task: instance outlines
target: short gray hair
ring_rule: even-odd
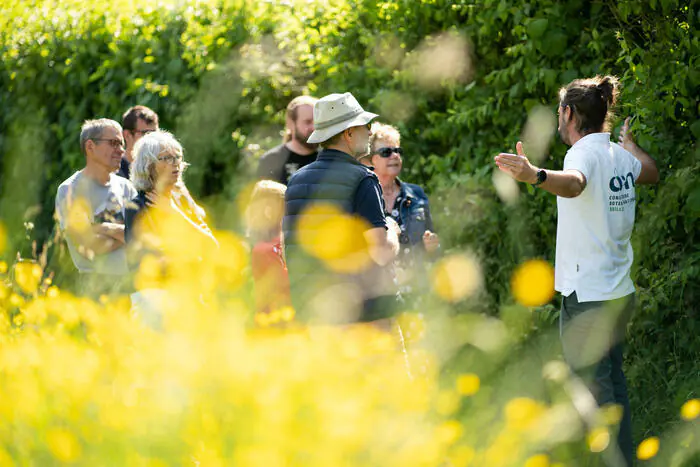
[[[372,134],[369,141],[370,142],[371,154],[375,149],[375,143],[380,140],[391,139],[395,139],[400,142],[401,136],[399,130],[394,126],[377,122],[373,122],[371,130]]]
[[[133,161],[130,167],[130,179],[137,191],[150,192],[154,187],[154,173],[153,166],[158,160],[158,156],[165,151],[171,151],[183,157],[183,149],[181,145],[174,136],[170,132],[162,130],[156,130],[145,135],[136,142],[133,149]]]
[[[82,154],[86,157],[86,144],[88,140],[92,140],[100,138],[104,130],[109,127],[112,127],[116,129],[121,136],[122,132],[122,128],[120,124],[113,120],[105,118],[100,119],[86,120],[81,127],[80,144]]]

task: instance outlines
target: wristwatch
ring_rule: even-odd
[[[545,169],[539,169],[537,172],[537,180],[536,182],[531,185],[533,186],[537,186],[545,182],[547,178],[547,173]]]

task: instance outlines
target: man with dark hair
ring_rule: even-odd
[[[302,321],[330,324],[377,321],[390,317],[396,306],[397,292],[390,266],[398,250],[397,230],[389,230],[382,203],[381,189],[377,176],[358,160],[369,152],[370,123],[377,115],[363,110],[351,93],[329,95],[319,100],[314,107],[314,130],[307,142],[323,145],[317,160],[297,172],[290,178],[285,197],[285,215],[283,219],[283,233],[293,304]],[[338,252],[346,246],[350,246],[349,251]]]
[[[87,120],[82,127],[80,137],[80,147],[86,161],[85,168],[76,172],[58,187],[56,199],[56,212],[61,230],[65,235],[71,257],[80,274],[78,289],[80,293],[96,298],[103,294],[123,292],[127,286],[126,275],[128,271],[125,251],[124,222],[126,205],[137,193],[130,181],[115,175],[124,151],[124,145],[121,126],[115,121],[107,119]]]
[[[317,152],[317,144],[306,141],[314,130],[313,109],[317,99],[310,96],[298,96],[289,103],[286,110],[285,134],[282,144],[266,152],[260,159],[257,174],[258,179],[266,179],[275,181],[286,185],[290,177],[298,170],[316,160]]]
[[[130,166],[133,161],[132,151],[135,144],[142,136],[148,133],[159,129],[159,122],[158,115],[151,109],[145,106],[137,105],[130,108],[123,114],[122,118],[123,136],[126,143],[126,151],[122,159],[117,175],[121,176],[128,179]]]
[[[528,183],[557,195],[558,217],[556,248],[555,289],[562,294],[560,329],[564,356],[571,367],[585,377],[599,405],[614,404],[622,407],[623,413],[618,436],[618,445],[627,465],[632,465],[634,454],[629,403],[626,383],[622,368],[623,354],[622,345],[627,323],[633,311],[635,288],[630,276],[633,254],[630,240],[635,218],[635,184],[658,184],[659,173],[654,160],[634,142],[626,119],[620,135],[620,145],[610,141],[610,135],[605,129],[617,97],[617,78],[609,76],[576,80],[560,90],[559,99],[558,133],[564,143],[571,146],[565,157],[563,170],[559,171],[538,168],[531,164],[525,154],[521,141],[516,144],[517,154],[500,153],[495,159],[497,167],[518,181]]]

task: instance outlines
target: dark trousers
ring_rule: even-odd
[[[560,332],[565,359],[576,373],[583,378],[600,406],[618,404],[623,410],[623,415],[620,423],[617,444],[628,466],[632,466],[634,458],[634,447],[632,437],[632,424],[626,380],[623,371],[623,348],[626,326],[634,310],[635,302],[634,294],[615,300],[588,302],[579,302],[575,292],[563,298],[560,317]]]

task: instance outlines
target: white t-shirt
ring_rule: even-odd
[[[564,160],[564,170],[576,169],[586,177],[587,184],[584,190],[578,197],[570,198],[557,197],[558,215],[555,274],[555,289],[566,297],[575,291],[580,302],[612,300],[631,294],[635,289],[630,277],[633,255],[630,239],[635,219],[635,183],[641,171],[641,163],[630,153],[619,145],[611,142],[609,133],[593,133],[582,138],[569,149]]]
[[[109,182],[103,186],[84,174],[80,170],[66,180],[58,187],[55,205],[61,231],[66,231],[68,222],[71,217],[71,211],[79,200],[84,201],[89,209],[86,213],[88,222],[94,224],[104,222],[124,224],[125,208],[128,202],[135,197],[137,193],[130,181],[111,173]],[[75,244],[72,237],[66,234],[66,240],[72,260],[77,269],[82,273],[94,273],[116,275],[125,275],[128,271],[125,248],[121,247],[113,251],[95,256],[91,258],[81,253],[80,245]],[[74,211],[73,215],[80,214]]]

